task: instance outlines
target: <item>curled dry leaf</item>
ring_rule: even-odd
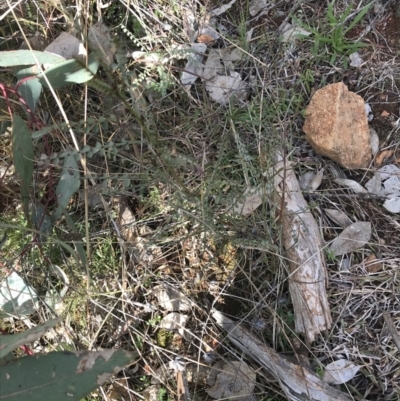
[[[217,16],[222,14],[232,7],[232,5],[237,1],[235,0],[231,0],[230,2],[226,4],[214,9],[210,11],[210,14],[214,16]]]
[[[383,262],[379,259],[377,258],[375,254],[372,254],[363,260],[363,264],[366,268],[369,273],[375,273],[382,270],[383,268]]]
[[[90,27],[88,35],[88,40],[91,47],[95,50],[99,50],[101,53],[102,60],[105,64],[109,65],[112,63],[115,50],[114,45],[112,44],[110,32],[108,28],[104,23],[99,21]]]
[[[213,368],[214,372],[216,372],[216,379],[214,384],[206,390],[209,396],[215,399],[235,399],[235,401],[248,401],[252,400],[253,392],[256,380],[256,375],[250,367],[245,363],[241,361],[232,361],[234,362],[222,363],[217,363]]]
[[[255,211],[262,203],[261,191],[257,188],[248,188],[243,195],[242,201],[237,203],[234,207],[232,212],[244,215],[249,215]]]
[[[203,76],[206,81],[211,79],[220,74],[224,72],[222,64],[220,60],[220,54],[216,49],[212,49],[209,54],[204,67]]]
[[[219,39],[221,37],[220,36],[217,31],[213,28],[209,26],[205,26],[200,30],[200,34],[197,38],[197,42],[201,43],[205,43],[208,44],[213,42]]]
[[[229,76],[224,76],[222,75],[216,76],[206,83],[206,88],[208,92],[211,99],[218,103],[222,105],[226,104],[231,99],[236,102],[240,101],[244,101],[247,97],[247,89],[246,85],[242,80],[240,74],[235,71],[231,71]]]
[[[354,364],[353,362],[342,359],[330,363],[326,366],[323,378],[324,381],[331,384],[341,384],[345,383],[349,381],[356,375],[360,368],[360,367]]]
[[[343,231],[332,243],[329,249],[330,252],[333,252],[334,256],[337,256],[352,252],[363,247],[367,243],[368,243],[371,237],[371,222],[358,222],[352,224],[345,229]]]
[[[371,147],[372,153],[374,156],[378,153],[379,149],[379,137],[376,131],[372,128],[370,128],[371,142]]]
[[[180,314],[180,313],[175,312],[171,312],[162,319],[160,323],[159,327],[167,330],[176,331],[183,336],[184,336],[185,332],[184,328],[189,318],[189,316]]]
[[[207,47],[205,43],[194,43],[191,45],[192,53],[188,54],[188,58],[187,63],[181,77],[181,82],[186,88],[184,89],[189,89],[192,84],[200,77],[203,75],[203,68],[204,70],[203,60],[204,56],[202,55],[206,51]]]
[[[356,52],[349,55],[350,62],[350,66],[355,67],[359,67],[364,62],[359,53],[357,52]]]
[[[304,36],[310,36],[311,34],[312,33],[294,24],[291,24],[287,22],[285,22],[280,26],[279,30],[280,32],[280,38],[281,42],[288,43],[293,43],[297,39]]]
[[[169,311],[186,311],[190,309],[190,303],[188,299],[180,292],[176,290],[172,287],[166,284],[162,284],[157,286],[153,289],[153,294],[157,297],[159,306]]]
[[[378,171],[381,175],[382,180],[385,180],[390,178],[394,176],[400,177],[400,168],[393,164],[389,164],[380,168]]]
[[[301,190],[306,191],[308,191],[309,190],[311,186],[311,182],[312,182],[316,175],[316,173],[312,171],[308,171],[310,172],[307,172],[300,177],[299,182]]]
[[[368,193],[368,192],[365,188],[355,181],[353,180],[336,178],[333,180],[338,184],[347,188],[351,189],[356,193]]]
[[[400,196],[396,197],[394,197],[386,200],[383,205],[383,207],[387,210],[392,213],[400,213]]]
[[[267,0],[252,0],[250,3],[249,7],[249,11],[250,15],[254,17],[257,14],[268,6],[268,4]]]
[[[318,172],[312,180],[310,185],[310,189],[313,191],[317,190],[321,184],[322,182],[324,170],[323,168],[318,171]]]
[[[348,216],[345,213],[335,209],[323,209],[324,211],[330,219],[340,226],[340,227],[345,228],[352,224],[352,222]]]
[[[376,172],[372,179],[368,181],[365,185],[365,187],[370,193],[375,194],[380,194],[382,186],[381,183],[381,176],[379,172]]]
[[[393,156],[394,152],[394,150],[384,150],[380,152],[379,152],[376,157],[375,160],[375,165],[378,166],[382,165],[387,160]]]

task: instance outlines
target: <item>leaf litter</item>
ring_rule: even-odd
[[[371,237],[371,222],[356,222],[345,228],[341,234],[336,238],[333,241],[328,250],[333,253],[335,257],[338,256],[355,251],[361,248],[370,241]]]

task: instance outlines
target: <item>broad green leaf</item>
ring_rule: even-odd
[[[4,358],[7,354],[11,352],[20,346],[35,341],[44,335],[47,330],[56,326],[56,325],[63,320],[60,318],[49,320],[44,323],[26,331],[11,335],[0,335],[0,359]]]
[[[36,401],[50,400],[65,401],[78,401],[107,381],[125,366],[132,364],[137,357],[138,353],[111,349],[97,352],[86,351],[72,352],[65,351],[61,352],[51,352],[45,355],[38,355],[20,358],[7,363],[2,366],[0,377],[0,400],[19,401],[23,400]]]
[[[15,51],[4,51],[0,52],[0,67],[11,67],[20,66],[35,65],[37,64],[36,59],[41,64],[48,64],[52,65],[64,61],[64,58],[54,54],[39,51],[23,50],[17,50]]]
[[[56,193],[58,205],[52,216],[53,223],[60,217],[64,209],[66,209],[69,202],[72,197],[79,188],[80,186],[80,176],[79,167],[75,157],[75,153],[71,151],[69,155],[65,157],[60,179],[56,188]]]
[[[25,66],[21,68],[21,66],[19,66],[12,68],[13,73],[19,81],[20,80],[30,77],[33,77],[41,73],[39,66],[35,64],[36,65]]]
[[[21,185],[21,193],[23,204],[24,213],[27,220],[29,219],[29,194],[32,178],[34,151],[31,135],[26,124],[19,115],[13,114],[12,139],[12,146],[14,163],[15,169],[22,180]]]
[[[18,91],[27,104],[31,111],[34,112],[41,93],[42,88],[41,84],[37,78],[32,78],[26,80],[18,86]]]
[[[45,75],[49,82],[54,89],[60,88],[70,84],[79,84],[84,83],[92,79],[98,68],[99,63],[95,57],[89,57],[89,61],[88,68],[86,68],[84,63],[76,59],[67,60],[51,67],[44,72],[44,74],[39,74],[38,77],[40,81],[44,86],[49,87],[44,77]]]

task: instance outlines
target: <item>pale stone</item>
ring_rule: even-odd
[[[306,139],[312,146],[317,153],[328,157],[348,169],[367,168],[372,158],[370,132],[363,99],[354,92],[350,92],[346,86],[342,83],[334,83],[326,86],[314,93],[312,99],[306,110],[306,119],[302,130],[306,133]]]

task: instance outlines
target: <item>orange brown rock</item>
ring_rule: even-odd
[[[328,85],[321,89],[315,92],[306,110],[306,119],[302,130],[306,133],[306,139],[317,153],[328,157],[348,169],[367,168],[372,159],[369,127],[363,99],[354,92],[350,92],[342,82]]]

